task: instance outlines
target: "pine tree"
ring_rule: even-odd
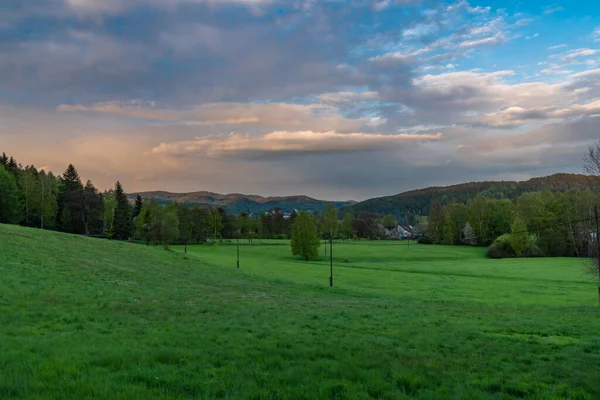
[[[318,248],[320,245],[320,241],[317,232],[317,228],[313,217],[303,210],[299,213],[294,222],[292,228],[292,233],[291,246],[293,255],[303,256],[306,261],[310,258],[317,256]]]
[[[62,175],[63,186],[65,191],[69,192],[73,192],[85,189],[84,188],[82,181],[77,171],[73,165],[69,163],[69,165]]]
[[[140,213],[142,209],[143,205],[143,201],[140,195],[139,194],[136,196],[135,203],[133,213],[133,218],[136,218]]]
[[[84,192],[84,188],[80,177],[74,165],[70,164],[64,172],[60,180],[61,184],[57,200],[58,205],[57,220],[57,226],[63,231],[78,234],[85,234],[85,229],[84,214],[82,204],[82,197]]]
[[[91,181],[87,180],[82,197],[82,204],[83,218],[85,226],[85,231],[86,235],[93,234],[99,234],[103,233],[103,224],[104,202],[102,196],[93,185]]]
[[[15,224],[19,222],[20,218],[20,209],[19,194],[15,178],[8,172],[4,166],[0,165],[0,223],[11,224]]]
[[[115,192],[116,207],[114,217],[113,227],[114,237],[118,240],[125,240],[130,237],[131,229],[130,207],[128,199],[119,181],[116,181],[114,194]]]

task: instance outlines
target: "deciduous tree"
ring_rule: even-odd
[[[303,209],[297,216],[293,224],[292,231],[291,246],[293,255],[302,256],[307,262],[309,258],[317,256],[320,243],[319,236],[318,238],[316,224],[313,217],[304,210]]]

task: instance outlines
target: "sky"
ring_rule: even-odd
[[[581,172],[585,150],[600,137],[600,1],[489,0],[485,1],[386,0],[2,0],[0,7],[0,149],[23,163],[60,173],[72,162],[82,176],[104,190],[120,180],[127,191],[158,190],[185,192],[202,190],[267,195],[304,194],[327,200],[361,200],[429,186],[486,180],[519,180],[561,172]]]

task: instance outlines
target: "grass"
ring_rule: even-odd
[[[306,263],[291,256],[288,242],[267,241],[241,246],[241,269],[235,270],[235,245],[192,246],[185,261],[181,247],[172,251],[0,225],[0,399],[151,399],[215,398],[246,399],[296,398],[325,399],[479,398],[600,399],[600,312],[597,306],[596,281],[584,274],[585,266],[576,259],[487,260],[482,249],[411,245],[395,242],[352,242],[335,244],[335,288],[328,288],[329,266],[326,259]]]

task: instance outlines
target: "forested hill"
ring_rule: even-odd
[[[145,199],[154,199],[159,202],[177,201],[179,203],[184,203],[214,207],[222,207],[229,213],[238,213],[244,211],[250,213],[256,213],[265,212],[277,208],[281,208],[283,212],[291,212],[295,209],[301,210],[302,209],[320,211],[324,209],[327,204],[332,203],[337,208],[355,203],[351,201],[332,202],[314,199],[304,195],[279,197],[265,197],[254,195],[246,195],[237,193],[231,194],[221,194],[203,191],[190,193],[173,193],[161,191],[152,191],[128,194],[131,199],[138,195]]]
[[[443,205],[455,202],[464,203],[478,196],[497,199],[506,198],[515,198],[526,192],[545,190],[556,191],[565,191],[571,189],[584,189],[589,185],[586,175],[560,173],[550,176],[533,178],[526,181],[491,181],[466,183],[443,187],[433,187],[405,192],[395,195],[371,199],[342,208],[341,212],[350,212],[354,214],[369,212],[383,214],[390,214],[400,217],[407,217],[410,223],[411,216],[420,215],[428,215],[431,203],[437,201]]]

